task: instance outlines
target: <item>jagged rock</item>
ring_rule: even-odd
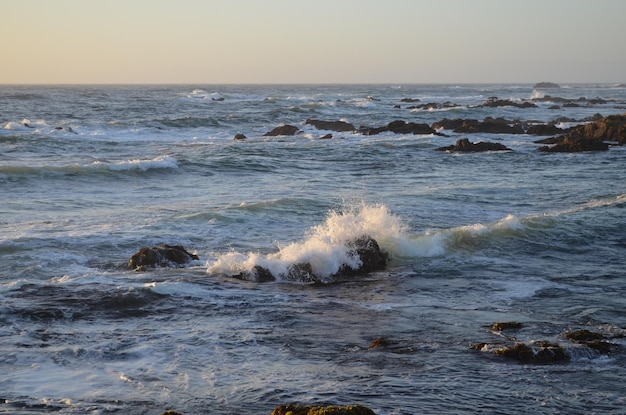
[[[511,150],[502,144],[486,142],[471,143],[467,138],[464,138],[456,141],[455,145],[446,146],[435,149],[437,151],[462,152],[473,152],[496,151],[509,151]]]
[[[607,354],[610,353],[611,349],[616,347],[616,345],[607,341],[606,337],[604,335],[584,329],[566,333],[565,336],[568,340],[575,343],[582,344],[603,354]]]
[[[530,102],[517,102],[506,99],[507,100],[499,99],[496,97],[489,97],[480,107],[505,107],[528,108],[535,108],[538,106]]]
[[[242,140],[247,138],[244,134],[238,133],[240,134],[236,134],[234,137],[235,140]]]
[[[524,130],[521,122],[516,120],[512,121],[501,118],[495,118],[487,117],[482,122],[474,119],[449,119],[445,118],[432,124],[432,129],[442,129],[451,130],[457,133],[480,133],[503,134],[523,134]]]
[[[395,120],[382,127],[361,127],[358,131],[365,135],[374,135],[386,132],[392,132],[398,134],[434,134],[436,131],[427,124],[423,123],[418,123],[408,122],[401,120]]]
[[[523,363],[543,364],[568,361],[570,357],[565,351],[562,346],[543,340],[544,341],[533,342],[529,345],[524,343],[516,343],[512,346],[500,349],[496,349],[494,352],[496,355],[517,360]]]
[[[136,270],[145,270],[149,268],[177,266],[187,264],[192,260],[196,260],[200,259],[197,255],[187,252],[184,247],[177,245],[173,245],[161,244],[163,245],[152,247],[143,247],[136,253],[131,256],[128,264],[129,268]]]
[[[339,132],[346,132],[355,131],[356,129],[353,124],[342,121],[327,121],[311,119],[306,119],[305,124],[314,126],[316,129],[323,130],[327,130]]]
[[[277,127],[270,131],[264,134],[264,136],[291,136],[295,135],[298,131],[300,131],[298,127],[291,125],[283,125]]]
[[[280,405],[274,409],[271,415],[376,415],[370,408],[361,405],[333,406],[313,406],[297,404],[286,404],[284,405]]]
[[[573,138],[565,136],[557,139],[556,143],[552,146],[542,146],[537,150],[544,152],[579,152],[602,151],[607,151],[610,145],[600,140],[585,138]]]
[[[269,269],[262,267],[256,264],[251,271],[244,271],[240,273],[232,276],[235,278],[241,280],[252,281],[261,283],[264,282],[272,282],[276,279]]]
[[[554,125],[548,124],[542,124],[538,125],[530,125],[526,131],[526,134],[533,135],[543,136],[556,135],[564,132],[559,128]]]

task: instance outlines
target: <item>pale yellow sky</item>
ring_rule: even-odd
[[[49,0],[0,0],[3,18],[0,27],[0,83],[369,83],[534,82],[545,80],[560,82],[626,82],[625,23],[626,1],[622,0],[331,0]]]

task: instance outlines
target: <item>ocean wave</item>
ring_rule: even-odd
[[[168,156],[160,156],[150,159],[137,159],[117,161],[95,161],[89,164],[80,164],[76,163],[61,165],[46,165],[38,166],[16,165],[0,166],[0,176],[7,177],[14,177],[47,174],[53,174],[74,175],[98,171],[115,171],[119,172],[128,171],[146,171],[154,169],[178,169],[178,163],[175,158]]]

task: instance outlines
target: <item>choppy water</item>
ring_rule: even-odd
[[[289,402],[342,404],[362,403],[381,415],[402,414],[476,413],[623,414],[626,406],[624,332],[626,325],[626,149],[612,146],[608,152],[572,154],[538,153],[537,136],[477,134],[420,135],[337,133],[329,140],[318,139],[326,133],[304,124],[305,119],[344,120],[358,126],[382,126],[396,119],[431,124],[441,119],[499,117],[544,123],[565,116],[571,120],[626,112],[626,88],[609,85],[573,85],[550,91],[535,91],[531,85],[463,85],[337,86],[1,86],[0,94],[0,413],[157,414],[169,408],[188,414],[269,414],[276,405]],[[525,327],[514,335],[521,341],[548,339],[573,349],[571,362],[551,365],[526,365],[471,350],[470,344],[499,340],[485,327],[497,321],[520,321]],[[374,237],[393,259],[385,271],[337,280],[331,278],[345,254],[344,241],[366,233]],[[142,273],[123,268],[137,249],[163,243],[183,245],[201,258],[187,267]],[[279,274],[290,264],[309,262],[327,284],[314,285],[282,280],[263,284],[233,279],[232,275],[260,264]],[[619,347],[607,356],[574,349],[561,335],[579,327],[611,335]],[[537,102],[538,108],[478,107],[491,95],[520,102],[547,94],[564,98],[603,98],[603,103],[551,109],[555,102]],[[453,154],[433,150],[461,139],[502,142],[513,151],[472,154]],[[410,110],[402,98],[459,105],[439,110]],[[304,131],[293,137],[263,137],[281,123],[296,125]],[[370,342],[379,337],[389,338],[392,347],[369,349]],[[249,138],[232,140],[240,132]]]

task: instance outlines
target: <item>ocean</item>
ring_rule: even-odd
[[[362,127],[377,128],[397,120],[432,125],[440,120],[500,118],[526,125],[550,123],[562,129],[587,122],[598,114],[604,116],[626,113],[625,85],[572,84],[545,90],[528,85],[288,85],[0,86],[0,414],[159,414],[170,408],[184,414],[270,414],[279,403],[366,405],[379,415],[422,414],[626,414],[626,149],[613,144],[608,151],[573,153],[540,153],[539,136],[522,133],[460,133],[444,128],[428,134],[382,132],[371,136]],[[336,274],[348,256],[346,242],[364,235],[374,238],[390,258],[385,270],[341,277]],[[183,265],[140,271],[127,268],[129,258],[141,248],[162,244],[180,245],[200,258]],[[522,343],[537,346],[543,340],[562,346],[569,359],[545,364],[506,358],[487,351],[489,344]],[[462,139],[502,143],[510,150],[473,153],[434,151]],[[566,334],[577,329],[599,333],[611,347],[607,354],[567,340]],[[355,131],[328,131],[306,124],[307,119],[352,123]],[[302,262],[310,264],[317,281],[288,278],[286,269]],[[237,278],[259,265],[277,277],[271,283]],[[280,125],[293,125],[299,130],[294,136],[266,136]],[[507,332],[492,329],[495,322],[519,322],[522,328]],[[487,106],[491,96],[511,105]]]

